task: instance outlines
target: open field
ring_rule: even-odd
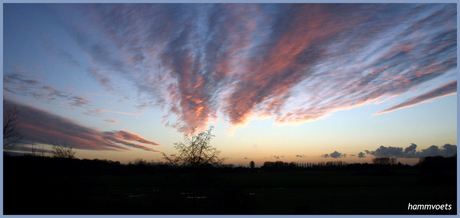
[[[296,172],[238,172],[202,174],[155,172],[139,175],[109,175],[101,176],[89,175],[58,175],[23,174],[16,172],[6,176],[4,180],[4,214],[11,214],[456,214],[456,182],[430,184],[424,183],[418,171],[414,169],[393,170],[391,175],[360,175],[353,171],[318,171]],[[409,204],[452,204],[452,210],[411,211],[407,208]]]

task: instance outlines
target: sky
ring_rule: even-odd
[[[25,151],[34,143],[48,149],[52,143],[67,144],[75,149],[77,158],[114,160],[125,164],[138,158],[150,161],[162,161],[163,154],[175,154],[174,143],[181,142],[192,127],[203,130],[213,127],[211,144],[217,148],[227,164],[247,166],[253,160],[258,167],[267,161],[310,163],[337,161],[352,163],[370,163],[374,157],[397,157],[402,163],[415,164],[421,157],[434,155],[453,156],[457,150],[457,17],[456,4],[3,4],[3,94],[5,106],[17,105],[24,141],[15,149]]]

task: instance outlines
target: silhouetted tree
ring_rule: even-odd
[[[5,101],[3,101],[3,110],[4,108],[3,115],[3,146],[4,150],[7,149],[12,149],[23,137],[19,130],[20,130],[19,125],[18,127],[19,121],[18,119],[19,115],[19,111],[15,105],[6,108]]]
[[[203,189],[217,184],[216,179],[212,173],[205,173],[205,170],[214,165],[221,165],[224,159],[217,156],[221,153],[215,147],[211,146],[210,141],[213,136],[211,133],[213,127],[210,127],[209,130],[196,134],[196,127],[192,129],[191,134],[186,134],[184,138],[184,142],[175,143],[175,147],[174,148],[178,150],[178,154],[173,154],[169,156],[163,153],[165,159],[168,164],[190,168],[189,169],[192,174],[192,176],[187,182],[191,189],[192,207],[195,213],[199,211],[198,204],[198,198],[204,193]]]
[[[255,164],[254,161],[251,161],[250,164],[250,168],[253,169],[255,168]]]
[[[213,127],[206,131],[196,134],[196,127],[192,129],[191,134],[186,134],[184,138],[184,142],[175,143],[174,148],[178,150],[178,154],[173,154],[169,156],[163,153],[165,159],[167,163],[175,165],[185,166],[195,168],[204,166],[209,165],[216,165],[222,164],[224,159],[217,156],[221,153],[216,148],[210,145],[210,141],[213,136],[211,133]]]
[[[53,149],[51,152],[53,157],[58,158],[62,158],[73,159],[76,152],[77,151],[72,151],[72,147],[67,147],[67,144],[61,145],[58,143],[52,143],[53,147]]]
[[[145,160],[141,158],[138,158],[134,160],[134,165],[141,166],[148,166],[148,162]]]
[[[389,158],[391,157],[377,157],[372,159],[372,162],[377,165],[389,165],[387,164],[396,165],[397,163],[397,158],[393,157]]]
[[[421,174],[421,178],[423,183],[434,184],[456,184],[457,158],[455,154],[453,157],[431,156],[420,158],[420,162],[416,166],[419,170]]]
[[[30,150],[30,154],[33,156],[37,156],[44,157],[46,156],[47,151],[42,144],[40,147],[36,146],[34,140],[33,140],[31,144]]]
[[[388,157],[377,157],[372,159],[373,164],[381,165],[385,165],[390,163],[390,158]]]

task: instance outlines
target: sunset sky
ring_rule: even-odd
[[[248,165],[252,159],[258,167],[266,161],[281,161],[302,163],[336,161],[370,163],[373,157],[393,156],[403,163],[415,164],[419,157],[434,155],[452,156],[457,151],[457,4],[101,4],[3,4],[3,96],[7,105],[15,104],[20,112],[21,129],[26,143],[34,142],[48,149],[51,142],[65,143],[76,149],[76,158],[105,159],[127,163],[141,157],[148,161],[161,161],[162,153],[175,154],[174,143],[183,141],[183,136],[193,127],[203,130],[214,126],[212,144],[219,149],[227,164]]]

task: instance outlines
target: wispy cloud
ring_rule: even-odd
[[[119,122],[115,120],[113,120],[105,119],[104,121],[108,123],[109,124],[115,124]]]
[[[62,107],[83,109],[87,111],[81,113],[83,114],[93,116],[102,116],[101,112],[105,112],[136,116],[143,114],[141,112],[133,113],[93,108],[93,105],[89,98],[84,96],[99,96],[100,94],[70,92],[59,90],[49,85],[44,84],[43,79],[31,74],[26,74],[27,70],[21,67],[19,72],[16,68],[15,72],[6,74],[3,78],[4,82],[4,91],[13,94],[24,96],[30,96],[37,100],[37,103],[44,103]]]
[[[139,108],[158,107],[167,112],[164,124],[185,132],[193,125],[203,130],[213,119],[226,119],[233,127],[243,125],[253,119],[263,117],[274,117],[275,123],[280,125],[298,123],[319,119],[332,115],[336,111],[373,103],[378,99],[401,95],[418,89],[424,84],[455,69],[457,64],[456,21],[456,4],[232,4],[85,4],[74,6],[73,10],[86,16],[66,27],[82,50],[88,54],[92,62],[90,73],[104,87],[115,92],[117,85],[114,75],[129,81],[137,92],[137,99]],[[426,96],[415,97],[404,106],[412,106],[429,98],[428,92]],[[97,24],[96,30],[85,27]],[[431,93],[431,96],[446,96],[442,94]]]
[[[161,144],[156,143],[152,141],[150,141],[140,136],[133,133],[121,130],[122,131],[117,131],[111,132],[111,134],[115,134],[116,137],[119,138],[126,140],[132,141],[136,141],[141,143],[153,145],[157,146]]]
[[[428,92],[411,98],[399,104],[386,109],[377,113],[376,114],[388,113],[396,110],[404,108],[409,107],[425,102],[441,97],[457,93],[457,80],[454,80]]]
[[[24,140],[33,141],[37,143],[49,144],[54,142],[57,143],[65,143],[78,149],[99,150],[114,150],[116,151],[131,150],[130,147],[141,149],[148,151],[160,152],[151,148],[141,144],[157,145],[161,144],[146,139],[140,136],[130,132],[123,131],[103,132],[93,128],[87,127],[77,121],[57,115],[47,111],[13,102],[9,99],[5,99],[5,105],[15,104],[19,111],[19,118],[21,130],[25,135]],[[135,141],[143,144],[132,143],[128,141]]]
[[[104,132],[102,137],[113,142],[122,144],[128,146],[141,149],[148,151],[154,151],[159,152],[154,149],[138,144],[135,144],[128,141],[135,141],[140,142],[145,144],[156,145],[156,146],[161,145],[152,141],[147,140],[135,134],[123,131],[116,131],[112,132]]]
[[[14,72],[6,74],[3,78],[4,91],[14,94],[25,96],[30,96],[34,98],[43,102],[52,103],[69,106],[82,107],[91,105],[91,102],[87,99],[81,96],[69,92],[58,90],[48,85],[44,85],[41,79],[31,75],[19,72]]]

